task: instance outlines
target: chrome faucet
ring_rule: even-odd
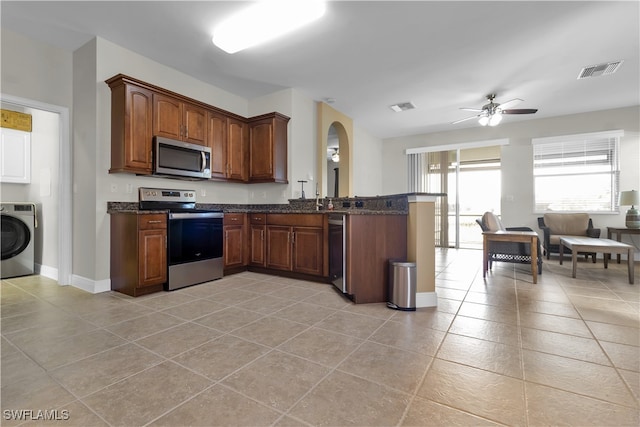
[[[323,207],[323,203],[320,202],[319,199],[320,194],[318,189],[318,185],[316,182],[316,193],[315,210],[317,211],[321,210]]]

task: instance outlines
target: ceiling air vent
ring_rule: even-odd
[[[590,66],[583,68],[579,74],[578,79],[581,79],[591,77],[596,77],[611,74],[617,71],[621,64],[622,64],[623,60],[618,61],[599,64]]]
[[[392,105],[389,108],[396,112],[400,112],[408,110],[415,109],[416,108],[414,104],[410,102],[402,102],[404,103],[400,103]]]

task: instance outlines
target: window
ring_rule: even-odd
[[[533,148],[534,208],[536,212],[557,211],[604,212],[618,212],[619,162],[619,140],[624,131],[604,132],[546,138],[536,138],[532,140]]]

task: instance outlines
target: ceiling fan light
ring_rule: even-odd
[[[331,159],[333,162],[338,163],[340,159],[339,153],[340,152],[336,149],[332,155],[331,154]]]
[[[487,126],[489,123],[489,117],[485,115],[485,116],[480,117],[478,121],[480,125],[485,126]]]
[[[311,0],[302,2],[289,0],[271,0],[259,2],[248,8],[241,11],[222,22],[214,31],[212,40],[215,45],[226,52],[231,54],[270,40],[299,28],[319,18],[325,13],[326,5],[324,1]]]
[[[491,116],[488,123],[490,127],[491,126],[495,126],[499,124],[501,122],[502,118],[502,114],[500,113],[496,113]]]

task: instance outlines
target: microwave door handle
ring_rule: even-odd
[[[201,167],[200,172],[204,172],[204,171],[206,167],[206,156],[204,151],[201,151]]]

